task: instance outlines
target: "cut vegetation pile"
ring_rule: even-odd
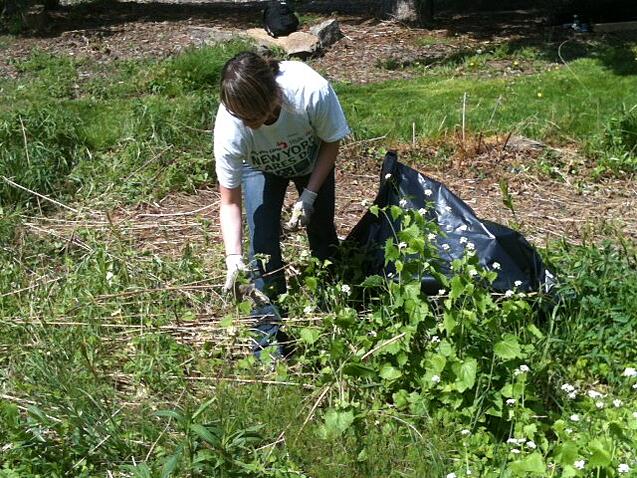
[[[422,294],[418,276],[438,273],[430,234],[441,234],[416,211],[374,210],[403,218],[403,228],[385,248],[386,256],[396,263],[397,277],[359,276],[356,253],[329,270],[308,256],[304,237],[290,235],[284,241],[290,289],[279,305],[288,312],[285,329],[296,352],[289,361],[278,361],[266,352],[258,362],[250,352],[251,301],[235,301],[219,295],[225,267],[217,223],[210,125],[216,110],[218,73],[225,60],[247,45],[235,43],[190,49],[165,59],[103,61],[35,50],[12,61],[13,78],[0,79],[0,477],[167,477],[171,476],[290,477],[633,476],[637,467],[637,264],[635,200],[637,76],[624,51],[636,51],[635,40],[593,38],[581,58],[563,56],[558,66],[545,55],[560,44],[510,51],[506,43],[432,65],[379,63],[379,67],[400,68],[410,78],[364,86],[353,82],[335,84],[353,131],[339,160],[338,228],[344,236],[367,208],[376,191],[378,167],[386,148],[394,147],[417,168],[444,181],[483,217],[507,223],[529,235],[560,279],[552,295],[488,292],[500,267],[480,268],[470,248],[434,298]],[[533,63],[533,71],[523,75],[495,74],[492,68],[505,62],[511,69]],[[9,46],[18,39],[0,37]]]

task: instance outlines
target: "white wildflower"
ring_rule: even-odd
[[[433,343],[439,343],[440,341],[440,340],[439,336],[435,335],[433,336],[432,336],[430,340],[432,344]]]
[[[428,240],[430,241],[434,241],[436,238],[437,237],[436,234],[432,233],[429,233],[427,236]]]
[[[456,478],[457,475],[456,474],[452,472],[452,473],[447,474],[446,477],[447,478]]]
[[[624,371],[622,375],[626,377],[637,377],[637,371],[635,368],[631,367],[627,367]]]
[[[517,279],[514,283],[515,288],[516,287],[520,287],[522,285],[522,281],[518,280]]]
[[[351,289],[349,285],[345,284],[344,283],[341,287],[341,290],[344,294],[349,296],[351,293]]]
[[[534,441],[530,440],[526,442],[526,446],[531,449],[536,449],[537,447],[536,443]]]
[[[501,268],[501,266],[499,262],[493,262],[492,264],[492,268],[495,270],[500,270]]]
[[[406,246],[408,245],[404,242],[400,242],[398,245],[398,248],[401,249],[408,247]]]
[[[566,383],[561,386],[561,390],[568,393],[575,391],[575,387],[572,385],[568,383]]]
[[[522,443],[525,441],[524,439],[508,438],[507,441],[508,444],[512,444],[517,445]]]
[[[520,365],[519,369],[522,373],[526,373],[530,372],[530,369],[528,365],[524,364],[523,364],[521,365]]]
[[[632,388],[636,390],[637,390],[637,383],[633,384]]]
[[[391,173],[389,173],[385,175],[385,179],[387,180],[391,178],[392,177]]]
[[[588,396],[593,399],[602,398],[603,396],[603,394],[595,390],[589,390],[587,393]]]
[[[462,244],[464,244],[468,242],[467,238],[465,237],[461,237],[459,241]]]
[[[506,402],[505,402],[507,406],[512,406],[516,403],[516,399],[510,398],[511,399],[507,399]]]
[[[419,210],[418,208],[418,212],[421,216],[425,216],[427,214],[427,210],[424,208],[420,208]]]
[[[446,289],[439,289],[438,291],[438,295],[445,295],[447,293]]]
[[[475,269],[470,269],[469,271],[469,275],[472,277],[474,277],[478,275],[478,271]]]
[[[566,428],[565,431],[565,433],[570,435],[573,431],[573,429],[571,428]]]
[[[510,453],[516,454],[520,454],[521,452],[520,450],[516,448],[512,448],[510,451],[512,452]]]
[[[623,463],[618,466],[618,472],[624,474],[624,473],[628,473],[630,470],[630,469],[629,465]]]
[[[471,250],[469,251],[475,250],[475,244],[472,242],[468,242],[466,246],[468,250]]]
[[[577,414],[573,414],[570,416],[570,420],[574,422],[576,422],[580,421],[580,416]]]
[[[574,462],[574,467],[579,470],[585,469],[584,468],[586,463],[585,460],[579,460]]]
[[[466,471],[466,475],[469,476],[471,476],[473,474],[472,470],[468,469]]]
[[[602,401],[599,401],[595,402],[595,404],[596,408],[601,409],[605,408],[604,407],[604,403]]]
[[[371,337],[375,337],[377,336],[377,332],[374,330],[372,330],[367,334]]]
[[[462,225],[457,229],[464,232],[465,230],[466,232],[468,228],[467,225]]]
[[[460,435],[467,436],[471,434],[470,430],[466,429],[463,429],[460,433],[462,434]]]
[[[505,298],[509,298],[513,296],[514,294],[515,293],[511,290],[507,290],[504,294],[504,295]]]
[[[313,312],[314,311],[314,307],[310,305],[307,305],[303,310],[303,311],[305,314],[309,314]]]
[[[432,383],[436,384],[440,382],[441,379],[439,375],[433,375],[431,378]]]
[[[567,398],[572,400],[576,398],[577,396],[577,392],[575,391],[572,392],[567,394]]]
[[[619,408],[621,407],[623,403],[622,401],[618,399],[614,399],[612,402],[614,407]]]
[[[405,199],[400,199],[399,204],[400,207],[403,208],[407,207],[408,203],[409,202]]]
[[[451,247],[447,244],[443,244],[441,247],[443,250],[448,251],[450,248]]]
[[[431,189],[426,189],[424,192],[425,195],[429,197],[430,196],[434,193],[433,192]]]

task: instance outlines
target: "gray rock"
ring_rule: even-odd
[[[540,151],[546,149],[547,145],[539,141],[517,135],[512,135],[509,140],[506,146],[508,150],[526,151],[533,150]]]
[[[343,38],[343,34],[340,29],[338,21],[334,19],[329,19],[319,24],[314,26],[309,31],[318,38],[322,48],[327,48],[342,38]]]
[[[243,32],[223,30],[217,28],[199,27],[192,27],[190,34],[192,39],[201,44],[210,44],[227,42],[236,39],[247,38],[247,35]]]

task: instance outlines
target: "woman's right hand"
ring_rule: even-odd
[[[226,280],[223,289],[224,293],[229,293],[234,290],[234,286],[238,277],[239,273],[248,270],[243,260],[242,255],[238,254],[230,254],[226,256],[226,268],[227,266]]]

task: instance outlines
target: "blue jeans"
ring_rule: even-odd
[[[293,181],[299,195],[309,182],[309,175],[291,178],[285,178],[254,169],[244,164],[242,175],[242,190],[250,237],[250,263],[257,268],[254,279],[255,286],[273,298],[287,290],[280,247],[281,225],[281,214],[285,195],[289,180]],[[338,241],[334,221],[335,199],[335,185],[334,170],[332,170],[322,185],[314,204],[314,212],[307,227],[308,238],[312,255],[322,260],[329,258],[334,254]],[[265,254],[270,257],[267,263],[253,260],[256,254]]]

